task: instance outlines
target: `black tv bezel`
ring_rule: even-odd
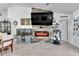
[[[41,21],[36,23],[38,24],[33,24],[33,21],[32,24],[33,25],[52,25],[53,23],[53,12],[38,12],[36,13],[31,13],[31,21],[32,19],[32,15],[35,14],[36,14],[37,17],[39,13],[40,14],[39,18],[40,17],[39,19],[44,16],[44,17],[50,14],[52,15],[52,19],[51,24],[47,23],[45,24],[43,23],[45,22],[41,23],[43,21],[41,20],[42,21],[38,20],[39,21]],[[47,18],[48,18],[48,17],[47,16]],[[39,23],[40,23],[40,24],[39,24]]]

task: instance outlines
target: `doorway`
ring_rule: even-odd
[[[64,19],[60,20],[59,24],[61,33],[61,40],[62,40],[68,43],[68,19]]]

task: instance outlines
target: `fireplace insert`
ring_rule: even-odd
[[[35,36],[39,36],[40,38],[40,36],[44,37],[49,36],[49,32],[47,31],[35,31]]]

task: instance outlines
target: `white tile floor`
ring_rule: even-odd
[[[4,51],[4,56],[79,56],[79,49],[75,47],[64,42],[63,41],[61,45],[56,45],[49,43],[43,42],[39,42],[37,43],[28,44],[20,43],[16,43],[14,47],[14,52],[13,53],[8,50],[6,51]]]

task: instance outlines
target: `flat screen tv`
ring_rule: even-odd
[[[53,19],[53,12],[39,12],[37,13],[31,13],[31,15],[32,25],[52,25]]]

